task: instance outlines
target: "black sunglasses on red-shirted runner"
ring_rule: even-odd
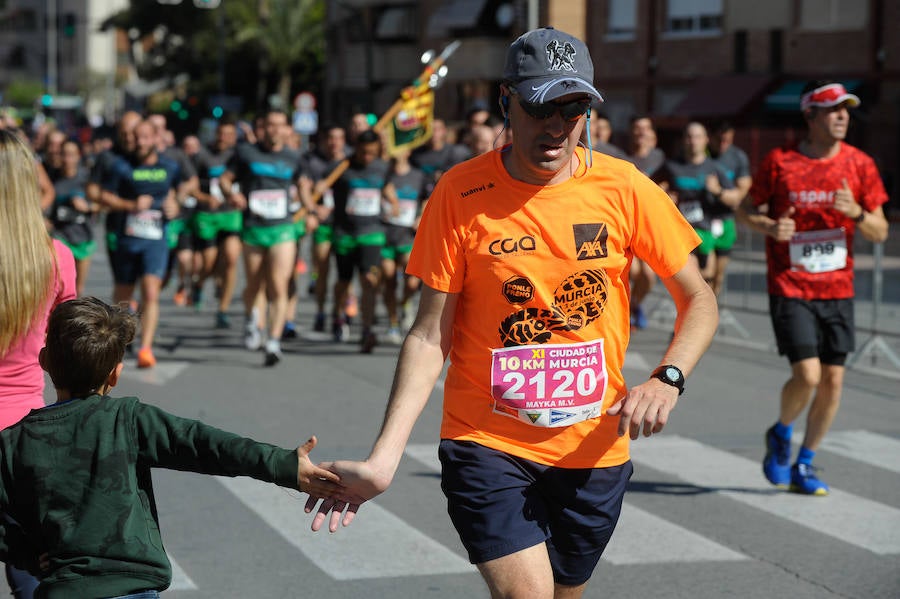
[[[555,103],[557,102],[537,103],[531,103],[524,100],[517,94],[513,94],[517,97],[519,104],[526,113],[533,118],[540,120],[548,119],[558,112],[565,121],[574,121],[589,111],[591,102],[589,98],[584,98],[567,102]]]

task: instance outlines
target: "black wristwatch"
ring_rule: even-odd
[[[671,386],[676,387],[679,391],[679,395],[683,394],[685,379],[681,370],[677,367],[673,365],[663,365],[655,369],[651,375],[651,378],[655,378]]]
[[[853,221],[858,224],[858,223],[862,223],[865,218],[866,214],[866,211],[860,206],[861,210],[859,215],[857,217],[853,218]]]

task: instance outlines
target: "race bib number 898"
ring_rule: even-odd
[[[793,269],[811,273],[820,273],[840,270],[846,267],[848,252],[846,236],[843,229],[824,230],[795,233],[790,242],[790,256]]]

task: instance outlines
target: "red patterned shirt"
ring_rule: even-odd
[[[873,211],[886,202],[888,197],[874,162],[867,154],[845,143],[841,143],[839,151],[835,156],[825,159],[811,159],[794,148],[781,148],[771,151],[760,166],[750,191],[755,206],[768,205],[767,215],[776,220],[793,206],[796,232],[790,242],[778,242],[770,237],[766,238],[768,278],[768,292],[773,295],[806,299],[844,299],[853,297],[853,241],[855,230],[855,222],[833,208],[835,192],[843,187],[843,180],[846,179],[856,201],[867,211]]]

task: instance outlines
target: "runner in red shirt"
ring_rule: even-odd
[[[793,373],[782,389],[779,420],[766,433],[767,453],[763,463],[764,474],[771,483],[803,494],[826,495],[829,487],[816,476],[812,463],[815,451],[830,427],[839,406],[847,354],[854,350],[853,271],[853,239],[857,231],[872,243],[884,242],[889,228],[882,207],[888,198],[873,159],[861,151],[843,142],[849,123],[849,109],[860,105],[859,97],[848,93],[840,83],[818,81],[807,84],[801,97],[801,107],[809,135],[795,148],[772,150],[760,166],[749,195],[740,209],[740,217],[752,228],[767,235],[766,244],[770,313],[780,354],[788,356]],[[792,424],[810,404],[804,441],[795,464],[790,466]]]
[[[700,239],[662,189],[626,161],[578,147],[592,101],[602,100],[593,83],[593,66],[584,42],[548,27],[526,33],[510,45],[499,101],[514,142],[455,166],[440,178],[424,211],[408,267],[424,284],[415,323],[404,341],[382,430],[367,461],[329,464],[346,488],[347,525],[362,502],[384,491],[393,478],[409,436],[449,355],[439,453],[449,514],[472,563],[477,565],[494,598],[580,597],[615,528],[631,468],[628,441],[662,431],[685,381],[711,340],[718,322],[715,297],[688,256]],[[678,307],[678,327],[659,367],[632,386],[626,385],[622,369],[630,332],[629,269],[635,257],[646,261],[660,277]],[[345,503],[325,500],[312,524],[316,530],[331,511],[330,529],[336,530]]]

